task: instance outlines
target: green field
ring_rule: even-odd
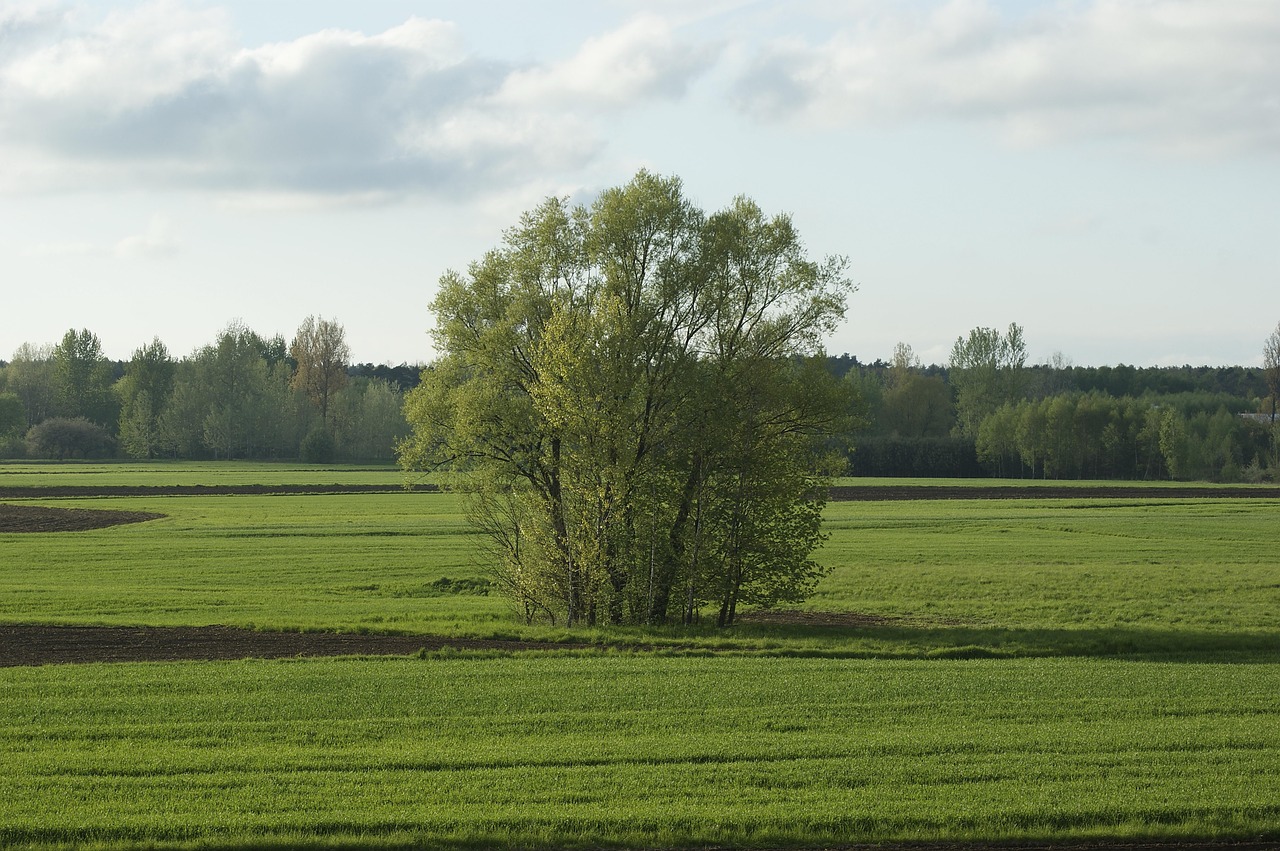
[[[428,493],[31,499],[27,504],[162,512],[161,520],[88,532],[0,534],[0,623],[226,625],[592,640],[616,649],[546,653],[438,653],[416,658],[109,664],[0,669],[0,845],[242,846],[272,844],[603,846],[809,845],[896,840],[1280,837],[1280,574],[1276,567],[1276,500],[1145,500],[980,500],[838,503],[828,507],[829,541],[819,557],[833,568],[804,609],[860,616],[831,626],[744,624],[731,630],[578,631],[523,626],[497,596],[442,592],[440,580],[484,577],[456,496]],[[0,485],[398,482],[397,472],[252,465],[24,465],[0,467]]]
[[[582,657],[108,665],[0,671],[8,720],[0,734],[7,769],[0,778],[1,842],[280,841],[316,837],[367,844],[636,845],[812,844],[895,839],[1156,835],[1185,836],[1254,835],[1277,819],[1278,667],[1053,660],[915,662],[741,658],[673,658],[607,655]]]

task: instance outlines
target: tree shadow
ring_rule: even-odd
[[[904,618],[870,616],[855,613],[774,611],[749,613],[729,630],[699,632],[699,636],[733,639],[767,652],[790,656],[828,656],[858,658],[914,658],[937,659],[1051,657],[1095,657],[1170,662],[1221,662],[1256,664],[1280,662],[1280,631],[1224,631],[1126,626],[1069,628],[1015,628],[959,623],[930,623]]]

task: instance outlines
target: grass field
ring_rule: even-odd
[[[1161,499],[975,500],[836,503],[827,512],[830,540],[819,557],[833,568],[805,609],[870,616],[866,626],[744,625],[731,631],[596,631],[572,636],[616,644],[639,641],[668,652],[446,653],[414,658],[76,665],[0,669],[0,845],[212,846],[273,844],[602,846],[807,845],[910,840],[1280,837],[1280,575],[1276,568],[1277,501]],[[568,633],[518,624],[498,597],[440,592],[439,579],[482,578],[456,497],[431,493],[145,497],[28,501],[33,504],[162,512],[162,520],[87,532],[0,534],[0,623],[251,625],[266,629],[333,629],[564,638]],[[0,486],[33,483],[208,484],[215,469],[194,465],[0,465]],[[399,481],[394,471],[231,465],[220,474],[237,484]]]
[[[0,843],[297,841],[301,837],[375,845],[413,842],[538,845],[784,845],[915,839],[1251,835],[1280,819],[1276,790],[1280,726],[1278,667],[1054,660],[916,662],[623,656],[550,657],[524,658],[117,665],[0,671],[8,721],[0,731],[6,770],[0,778]]]

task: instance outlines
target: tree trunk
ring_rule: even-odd
[[[566,623],[570,626],[576,625],[582,616],[583,597],[578,568],[575,564],[569,538],[564,509],[562,489],[559,473],[561,456],[561,442],[557,436],[551,439],[552,468],[548,480],[546,491],[549,499],[556,547],[564,562],[566,582],[565,592],[566,614]]]
[[[652,624],[666,624],[672,589],[685,548],[683,535],[691,513],[701,476],[702,454],[695,451],[681,495],[680,502],[668,538],[668,551],[660,567],[654,571],[652,598],[648,620]]]

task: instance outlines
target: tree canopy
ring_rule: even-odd
[[[1012,322],[1004,333],[992,328],[979,327],[971,330],[967,338],[959,337],[953,345],[949,367],[951,380],[956,393],[957,429],[966,437],[976,437],[980,423],[1003,404],[1017,401],[1025,389],[1024,367],[1027,356],[1023,328]]]
[[[1263,362],[1263,369],[1270,396],[1270,418],[1273,425],[1276,423],[1277,399],[1280,395],[1280,322],[1275,329],[1264,341]]]
[[[319,411],[323,421],[328,422],[330,403],[347,381],[346,365],[350,358],[349,348],[345,341],[345,331],[337,321],[309,315],[299,328],[290,347],[290,355],[296,363],[291,386],[304,392]]]
[[[472,518],[490,543],[497,578],[527,617],[574,623],[691,622],[711,605],[720,624],[732,623],[739,603],[768,604],[801,598],[820,573],[810,554],[821,539],[819,518],[826,490],[819,440],[844,429],[854,402],[825,369],[820,340],[842,316],[851,287],[840,258],[810,261],[788,216],[768,217],[746,197],[709,216],[684,198],[680,180],[641,172],[627,185],[605,191],[589,209],[553,198],[523,216],[499,246],[471,265],[466,274],[446,273],[432,307],[439,358],[405,402],[413,434],[400,446],[403,465],[450,473],[449,482],[472,493]]]

